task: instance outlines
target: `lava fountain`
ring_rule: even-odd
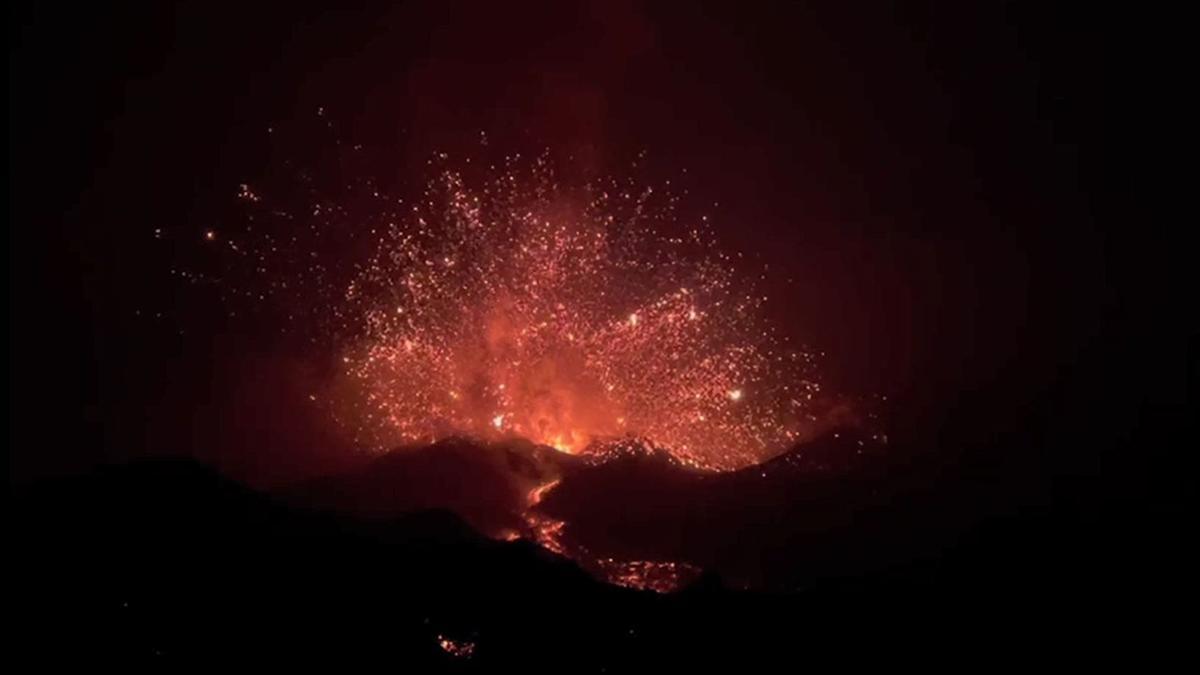
[[[762,461],[805,437],[816,421],[811,409],[817,390],[811,354],[791,344],[766,319],[763,297],[739,257],[720,250],[706,216],[688,220],[678,215],[680,196],[628,179],[608,179],[572,186],[559,183],[551,160],[511,158],[482,172],[470,165],[472,179],[440,155],[430,162],[430,178],[416,200],[390,198],[371,188],[366,210],[309,197],[311,204],[283,206],[245,184],[239,195],[248,212],[244,231],[202,235],[207,242],[228,246],[261,272],[243,296],[261,299],[290,296],[314,326],[325,326],[338,360],[334,384],[320,396],[361,446],[384,449],[461,434],[486,440],[521,437],[568,452],[632,437],[665,449],[685,464],[726,470]],[[353,233],[359,252],[333,257],[320,240],[333,230]],[[331,265],[348,271],[334,283]],[[304,297],[304,288],[319,285],[321,292]]]
[[[719,250],[705,221],[684,225],[674,218],[675,197],[656,198],[654,189],[613,181],[574,190],[559,186],[549,161],[543,158],[524,170],[515,161],[480,185],[469,185],[461,173],[444,167],[402,219],[388,221],[369,260],[346,290],[344,301],[355,308],[362,329],[343,345],[344,376],[358,395],[358,429],[380,446],[457,434],[486,438],[514,435],[576,454],[593,443],[630,436],[643,438],[696,465],[725,469],[755,462],[795,442],[804,429],[806,406],[815,391],[808,354],[787,346],[762,317],[764,297],[739,280],[732,258]]]
[[[438,155],[428,162],[428,179],[416,195],[392,197],[366,179],[334,173],[332,190],[306,170],[240,186],[237,211],[224,226],[205,225],[196,236],[205,263],[174,271],[186,281],[219,287],[232,314],[267,312],[266,328],[301,338],[305,354],[325,366],[309,399],[326,410],[356,446],[381,453],[457,437],[473,438],[490,447],[515,447],[525,440],[572,454],[587,453],[583,465],[603,463],[629,452],[652,452],[688,470],[728,471],[760,463],[818,434],[825,420],[813,357],[772,325],[758,280],[764,271],[721,248],[706,215],[684,216],[687,194],[627,177],[564,183],[547,155],[531,160],[511,155],[494,166]],[[618,584],[667,591],[697,572],[682,561],[617,560],[567,541],[563,523],[542,513],[541,499],[558,485],[563,474],[545,465],[519,481],[529,493],[520,511],[526,530],[491,533],[502,538],[527,537]]]

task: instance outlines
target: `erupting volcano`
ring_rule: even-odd
[[[390,198],[367,186],[366,207],[329,203],[305,193],[309,205],[282,204],[244,184],[239,195],[248,208],[245,230],[201,237],[253,261],[254,272],[238,295],[264,300],[282,297],[303,311],[304,330],[325,331],[338,360],[335,384],[311,398],[327,403],[360,446],[381,449],[461,435],[492,441],[517,436],[570,453],[632,437],[665,449],[687,465],[721,470],[760,462],[808,436],[815,425],[813,357],[775,330],[763,312],[766,300],[737,256],[721,251],[705,215],[690,221],[678,215],[679,196],[631,180],[608,179],[575,186],[561,184],[547,156],[530,162],[515,156],[479,172],[467,160],[460,171],[441,155],[429,162],[432,177],[416,201]],[[359,260],[343,252],[330,261],[329,237],[340,235],[358,242]]]
[[[815,436],[829,416],[822,410],[813,357],[773,326],[760,285],[767,270],[722,249],[706,215],[686,216],[687,193],[629,178],[571,182],[560,179],[547,153],[531,161],[514,155],[487,166],[438,154],[427,163],[429,178],[416,198],[388,197],[370,181],[352,181],[331,198],[309,174],[240,188],[237,225],[198,233],[199,244],[215,253],[213,274],[183,273],[187,279],[218,281],[232,307],[248,299],[254,309],[275,311],[286,331],[315,346],[314,359],[332,364],[323,386],[309,395],[359,447],[378,454],[424,448],[444,454],[457,445],[441,441],[469,438],[460,457],[427,460],[457,479],[459,498],[427,492],[443,478],[421,478],[423,469],[374,469],[403,482],[382,491],[388,496],[408,489],[411,498],[377,504],[374,512],[390,513],[418,507],[450,507],[493,538],[527,538],[619,584],[666,591],[698,571],[681,560],[617,559],[569,537],[570,524],[545,514],[541,502],[574,467],[596,466],[631,454],[670,464],[669,472],[725,472],[759,464]],[[530,443],[584,458],[565,464],[528,449]],[[483,465],[492,466],[486,487],[466,477]],[[537,465],[520,471],[503,468],[513,463]]]
[[[1073,665],[1090,652],[1112,665],[1112,645],[1127,645],[1140,665],[1183,629],[1145,599],[1175,599],[1190,580],[1182,504],[1194,491],[1172,463],[1194,437],[1194,337],[1174,243],[1154,221],[1130,228],[1101,178],[1112,147],[1108,13],[1046,3],[753,3],[551,2],[222,3],[171,0],[71,5],[17,1],[10,11],[10,453],[11,642],[21,663],[64,659],[182,670],[265,663],[348,672],[386,667],[418,672],[768,672],[788,663],[854,659],[963,664],[1000,655]]]

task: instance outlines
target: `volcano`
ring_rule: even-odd
[[[778,572],[758,568],[767,550],[786,542],[827,551],[826,547],[814,545],[823,532],[839,529],[839,521],[858,511],[869,512],[880,487],[860,475],[865,460],[885,451],[880,441],[855,430],[845,429],[791,449],[766,463],[730,473],[697,469],[667,451],[634,439],[593,445],[577,456],[519,439],[494,443],[455,437],[426,446],[401,448],[369,461],[353,471],[309,481],[279,492],[280,498],[293,505],[378,521],[428,509],[451,510],[482,535],[499,540],[526,539],[570,558],[601,579],[623,585],[664,591],[677,590],[707,569],[745,588],[777,585]],[[795,555],[779,563],[797,569]]]
[[[1058,3],[433,2],[343,3],[17,2],[10,9],[8,566],[6,654],[33,670],[276,670],[535,673],[745,673],[837,667],[952,669],[1176,665],[1192,652],[1187,610],[1190,471],[1180,467],[1197,437],[1193,251],[1176,222],[1106,180],[1127,132],[1136,148],[1179,147],[1143,137],[1172,125],[1107,123],[1122,101],[1154,112],[1155,76],[1181,57],[1130,68],[1132,27],[1187,24],[1150,20]]]

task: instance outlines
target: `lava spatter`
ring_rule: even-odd
[[[361,447],[381,449],[461,435],[490,440],[519,437],[575,454],[592,445],[638,439],[664,449],[681,462],[701,468],[730,469],[760,462],[810,435],[816,421],[812,404],[819,391],[811,354],[790,342],[765,318],[765,299],[740,257],[721,250],[705,217],[680,217],[680,196],[630,179],[608,179],[564,186],[549,159],[509,157],[484,172],[439,155],[429,163],[431,178],[415,200],[388,197],[366,181],[351,184],[337,201],[294,189],[276,201],[269,189],[244,183],[237,192],[247,222],[203,240],[229,254],[232,264],[252,267],[256,274],[227,277],[247,280],[229,294],[256,302],[286,301],[291,331],[308,332],[335,354],[336,373],[326,391],[314,392]],[[352,245],[330,245],[338,235]]]

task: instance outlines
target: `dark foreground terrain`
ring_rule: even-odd
[[[505,542],[483,537],[457,515],[441,508],[373,515],[295,505],[330,491],[329,481],[285,494],[262,494],[243,487],[198,464],[185,461],[152,461],[122,465],[19,490],[12,499],[15,520],[8,548],[13,650],[38,662],[366,666],[412,672],[447,670],[601,672],[728,666],[733,672],[824,664],[913,662],[961,667],[991,664],[1073,663],[1117,658],[1156,659],[1180,637],[1158,609],[1181,603],[1163,565],[1131,545],[1130,522],[1041,514],[989,518],[964,526],[960,514],[941,512],[935,498],[895,494],[868,504],[863,495],[878,494],[869,477],[837,482],[838,488],[812,483],[785,488],[775,476],[758,490],[747,475],[724,475],[717,486],[675,475],[649,457],[634,457],[570,475],[546,507],[576,520],[577,535],[603,550],[630,549],[636,554],[666,553],[714,569],[672,595],[620,588],[597,581],[572,563],[523,540]],[[366,471],[420,472],[420,460],[385,458]],[[757,585],[735,576],[756,560]],[[364,473],[343,478],[361,490]],[[463,461],[464,447],[444,455]],[[588,497],[607,488],[611,498]]]

